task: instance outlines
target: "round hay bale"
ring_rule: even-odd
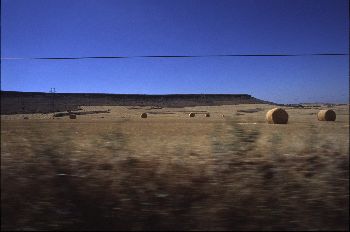
[[[222,113],[222,117],[225,117],[224,113],[223,115]]]
[[[276,108],[269,110],[266,115],[266,121],[270,124],[287,124],[288,120],[288,114],[284,109],[280,108]]]
[[[191,112],[189,115],[189,117],[195,117],[195,113]]]
[[[320,110],[317,115],[318,120],[321,121],[335,121],[336,119],[336,113],[332,110]]]
[[[28,117],[24,117],[24,119],[30,119]]]
[[[141,118],[147,118],[147,113],[142,113],[141,116]]]
[[[210,117],[210,113],[206,113],[205,116],[206,117]]]
[[[76,119],[76,114],[70,114],[69,117],[71,119]]]

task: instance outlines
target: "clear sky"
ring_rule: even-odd
[[[282,53],[349,53],[349,0],[158,0],[1,0],[1,57],[59,57],[104,56],[181,55],[231,54]],[[30,91],[40,91],[47,92],[53,87],[59,92],[124,93],[155,94],[188,93],[247,93],[261,99],[282,103],[317,102],[329,102],[344,103],[349,102],[349,56],[300,56],[296,57],[212,57],[167,59],[155,58],[67,60],[1,60],[1,90]]]

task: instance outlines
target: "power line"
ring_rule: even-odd
[[[93,59],[122,59],[145,58],[163,58],[167,59],[172,58],[189,58],[212,57],[290,57],[313,56],[349,56],[349,53],[311,53],[307,54],[223,54],[201,55],[155,55],[133,56],[97,56],[75,57],[1,57],[1,60],[72,60]]]

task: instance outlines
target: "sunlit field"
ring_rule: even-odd
[[[335,122],[318,121],[316,115],[319,109],[328,107],[286,108],[290,121],[285,125],[266,124],[265,113],[275,106],[250,104],[246,105],[175,108],[137,107],[83,107],[81,111],[110,109],[110,113],[78,115],[76,120],[65,117],[53,117],[53,114],[1,115],[1,230],[349,230],[349,105],[332,107],[338,115]],[[140,118],[141,112],[148,112],[148,118]],[[189,112],[197,112],[194,118],[188,116]],[[210,117],[205,117],[204,112],[210,112]]]

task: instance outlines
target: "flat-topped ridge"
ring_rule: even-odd
[[[206,105],[210,106],[215,105],[254,104],[263,103],[271,103],[253,97],[248,94],[161,94],[120,94],[98,93],[55,93],[33,92],[1,91],[1,114],[32,113],[45,113],[71,110],[75,110],[79,108],[79,106],[148,106],[171,107],[178,107],[201,106]]]

